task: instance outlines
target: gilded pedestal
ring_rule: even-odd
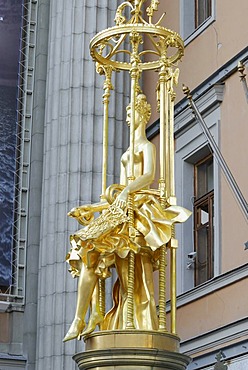
[[[131,330],[123,331],[108,331],[91,334],[86,339],[86,351],[77,354],[73,357],[80,370],[93,369],[109,370],[114,369],[122,370],[127,369],[150,369],[185,370],[190,362],[190,358],[179,353],[179,338],[174,335],[150,331],[138,331]]]

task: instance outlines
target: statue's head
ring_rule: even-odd
[[[138,94],[136,98],[136,102],[135,106],[136,110],[144,119],[146,123],[148,122],[151,116],[151,106],[147,101],[146,96],[143,94]]]
[[[135,109],[135,120],[136,128],[142,121],[142,123],[147,124],[151,116],[151,106],[147,101],[146,96],[143,94],[139,94],[136,96]],[[131,106],[130,103],[127,107],[127,122],[130,127],[131,119]]]
[[[152,2],[152,6],[153,10],[158,10],[159,0],[153,0]]]

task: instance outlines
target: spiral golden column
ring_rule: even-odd
[[[135,121],[135,117],[136,93],[138,84],[139,74],[139,70],[138,66],[139,60],[138,52],[139,44],[141,40],[138,33],[132,32],[130,36],[130,42],[132,47],[131,62],[132,66],[130,71],[131,81],[131,114],[130,137],[130,156],[129,161],[130,173],[128,179],[130,183],[135,179],[134,172],[134,149],[135,143],[134,139]],[[134,293],[135,255],[133,251],[129,251],[129,256],[128,277],[127,306],[127,318],[126,329],[135,329],[133,317],[134,303]],[[128,205],[129,227],[129,235],[130,239],[135,239],[134,226],[134,201],[133,196],[131,193],[128,197]]]
[[[168,159],[168,147],[166,144],[166,140],[167,136],[166,132],[168,129],[168,119],[167,110],[168,104],[168,96],[166,88],[166,50],[164,47],[163,56],[161,63],[161,69],[159,74],[160,108],[160,182],[159,180],[160,188],[160,198],[161,204],[164,210],[166,208],[167,192],[168,187],[166,173],[166,166]],[[166,318],[166,252],[166,245],[163,245],[160,249],[159,272],[159,331],[167,331]]]

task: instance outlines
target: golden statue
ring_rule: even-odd
[[[103,118],[103,141],[102,192],[99,203],[81,206],[70,211],[69,216],[76,218],[83,228],[71,235],[71,248],[66,258],[73,276],[78,278],[78,293],[75,317],[63,341],[89,336],[98,325],[101,331],[130,332],[135,329],[136,337],[142,336],[142,331],[149,331],[154,340],[160,340],[169,337],[169,343],[178,343],[176,328],[176,252],[178,245],[175,235],[175,223],[186,221],[190,214],[188,210],[176,205],[174,170],[174,104],[175,96],[174,87],[177,83],[179,71],[176,67],[184,52],[183,42],[178,34],[160,25],[164,14],[160,18],[156,24],[152,24],[154,13],[158,10],[159,0],[151,0],[144,17],[142,7],[148,0],[128,0],[118,6],[115,18],[116,25],[101,32],[92,39],[90,45],[91,56],[96,63],[96,72],[105,76],[103,100],[104,109]],[[114,184],[107,188],[108,136],[108,113],[110,93],[113,88],[111,81],[112,72],[128,71],[130,76],[130,103],[127,108],[127,122],[130,127],[130,146],[121,158],[120,184]],[[158,71],[157,102],[160,118],[159,183],[158,189],[151,188],[155,178],[156,156],[155,146],[146,138],[146,127],[151,115],[151,107],[141,89],[139,83],[142,73],[149,70]],[[111,269],[116,269],[118,278],[113,288],[113,307],[109,312],[105,313],[105,280],[111,275]],[[154,296],[154,270],[158,270],[158,313]],[[170,333],[168,334],[166,315],[166,299],[170,296]],[[170,293],[166,295],[166,265],[170,263]],[[90,306],[90,316],[86,327],[85,316]],[[144,47],[149,44],[149,49]]]
[[[122,155],[121,164],[120,185],[113,185],[106,191],[106,200],[96,204],[82,206],[71,211],[69,215],[76,218],[80,223],[88,225],[71,236],[71,243],[72,247],[67,257],[72,275],[79,277],[78,286],[78,296],[75,317],[64,341],[87,335],[93,331],[98,324],[102,330],[126,329],[128,325],[129,254],[133,253],[135,257],[135,279],[133,283],[133,324],[136,329],[158,330],[159,325],[154,295],[153,271],[159,268],[160,248],[171,240],[172,227],[175,222],[184,222],[189,216],[189,212],[181,207],[175,206],[170,206],[165,209],[161,206],[159,191],[150,188],[155,176],[156,153],[155,146],[147,139],[145,130],[151,114],[151,106],[147,102],[145,94],[137,94],[135,101],[134,148],[134,177],[130,182],[130,148]],[[117,270],[118,278],[113,290],[114,306],[104,317],[100,309],[98,280],[107,278],[110,274],[109,270],[112,266]],[[88,325],[86,329],[84,319],[89,306],[91,306],[91,313]],[[130,104],[127,108],[127,122],[130,127],[131,121],[131,108]],[[100,216],[94,219],[93,212],[101,212]],[[130,228],[130,216],[133,220]]]

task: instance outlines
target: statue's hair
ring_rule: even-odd
[[[147,101],[146,96],[143,94],[138,94],[136,98],[136,102],[135,107],[137,111],[141,114],[142,114],[146,121],[147,122],[148,122],[151,116],[151,106]]]

